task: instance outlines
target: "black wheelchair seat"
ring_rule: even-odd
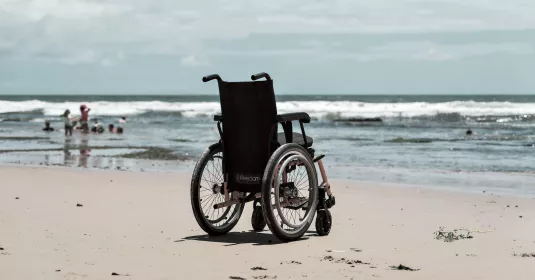
[[[303,135],[300,133],[293,132],[292,141],[292,143],[295,143],[304,147],[307,148],[311,147],[313,143],[313,138],[306,136],[307,142],[305,147],[305,142],[303,139]],[[286,133],[282,132],[277,134],[277,139],[279,144],[282,145],[286,144],[286,139],[285,134]]]

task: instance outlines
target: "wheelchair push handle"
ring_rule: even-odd
[[[207,82],[213,80],[213,79],[217,79],[219,82],[223,82],[222,81],[221,77],[217,74],[210,74],[212,75],[204,76],[202,79],[203,82]]]
[[[251,78],[254,82],[255,81],[262,78],[266,78],[267,81],[271,80],[270,76],[266,73],[264,72],[260,72],[262,73],[255,74],[251,76]]]

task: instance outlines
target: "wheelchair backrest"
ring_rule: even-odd
[[[229,190],[235,190],[247,192],[259,192],[262,182],[263,172],[271,155],[272,143],[276,138],[276,119],[277,111],[272,79],[267,81],[243,82],[219,82],[220,99],[223,122],[223,137],[224,169],[228,177]]]

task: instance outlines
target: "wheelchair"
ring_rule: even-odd
[[[262,72],[251,76],[251,82],[224,82],[217,73],[203,77],[202,81],[206,82],[216,79],[218,82],[221,113],[214,115],[220,137],[219,141],[209,146],[198,159],[192,175],[190,195],[192,208],[197,223],[208,235],[215,236],[227,234],[238,223],[247,202],[254,202],[251,223],[253,230],[257,232],[263,231],[267,225],[272,233],[281,241],[286,242],[298,240],[308,231],[316,215],[315,227],[319,237],[330,234],[332,223],[332,217],[329,209],[335,205],[335,198],[332,193],[322,161],[324,155],[314,156],[313,139],[305,134],[304,123],[310,123],[311,117],[305,112],[277,114],[275,96],[272,78],[266,73]],[[301,133],[293,132],[292,122],[298,121],[301,129]],[[319,185],[315,163],[318,166],[323,182]],[[278,133],[279,125],[283,127],[283,132]]]

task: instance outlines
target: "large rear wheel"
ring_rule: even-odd
[[[214,205],[218,203],[224,202],[224,194],[223,185],[224,181],[223,166],[223,156],[221,144],[215,144],[204,152],[199,159],[195,167],[192,178],[190,193],[192,209],[195,217],[200,227],[209,235],[222,235],[228,233],[238,222],[244,207],[243,203],[240,203],[218,209],[214,209]]]
[[[293,241],[302,237],[309,228],[314,218],[318,202],[318,191],[317,176],[313,161],[308,152],[302,147],[294,143],[289,143],[281,146],[275,151],[268,162],[264,173],[262,185],[262,203],[264,216],[268,226],[273,234],[283,241]]]

